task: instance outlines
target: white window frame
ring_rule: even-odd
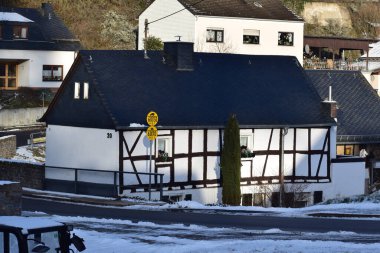
[[[225,39],[224,30],[223,28],[207,28],[206,31],[206,42],[209,43],[224,43],[224,37]],[[213,33],[213,39],[209,39],[212,37],[209,37],[209,33]],[[221,33],[221,40],[218,40],[218,33]]]
[[[83,99],[88,99],[89,97],[89,82],[84,82],[83,93]]]
[[[243,136],[243,138],[246,137],[247,139],[247,149],[253,153],[254,141],[253,143],[254,139],[253,140],[254,136],[252,131],[251,133],[252,130],[247,130],[251,132],[249,132],[243,130],[239,132],[241,133],[240,134],[239,141]],[[242,158],[253,158],[251,157],[243,157],[242,155]],[[242,146],[240,142],[240,147]]]
[[[260,30],[256,29],[243,29],[243,44],[246,45],[259,45],[260,43]],[[257,43],[253,43],[245,42],[244,37],[245,36],[253,36],[258,37],[258,39]]]
[[[80,99],[80,84],[79,82],[75,82],[74,85],[74,99]]]
[[[172,136],[158,136],[156,139],[156,158],[160,157],[159,156],[158,142],[161,140],[164,140],[165,142],[165,152],[168,153],[168,158],[171,158],[172,156]]]

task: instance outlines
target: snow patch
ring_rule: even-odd
[[[138,123],[130,123],[130,127],[148,127],[146,125]]]

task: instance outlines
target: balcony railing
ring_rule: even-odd
[[[304,69],[321,69],[342,70],[351,70],[355,71],[362,70],[366,70],[366,62],[362,61],[347,61],[339,60],[335,61],[331,60],[322,60],[304,59]]]

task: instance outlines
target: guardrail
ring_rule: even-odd
[[[46,141],[46,132],[44,131],[40,131],[42,132],[31,133],[30,136],[29,143],[33,149],[34,144],[45,143]]]
[[[348,61],[338,60],[334,61],[330,60],[318,60],[304,59],[304,65],[303,65],[305,69],[322,69],[343,70],[352,70],[356,71],[360,70],[365,70],[366,68],[366,62],[362,61]]]
[[[91,183],[98,184],[100,183],[104,185],[110,185],[113,187],[115,195],[117,195],[119,185],[118,180],[120,173],[119,171],[107,170],[84,169],[80,168],[72,168],[49,166],[45,166],[45,175],[47,170],[48,169],[59,170],[66,171],[62,175],[63,179],[51,178],[46,179],[46,175],[45,180],[53,179],[54,180],[70,181],[74,182],[74,193],[78,194],[78,185],[81,183]],[[160,201],[163,196],[163,178],[164,174],[160,173],[130,172],[122,172],[124,176],[126,174],[139,175],[143,175],[151,177],[154,177],[156,183],[159,176],[159,182],[148,186],[149,192],[153,186],[160,191]],[[81,172],[88,172],[96,174],[109,174],[113,176],[108,177],[105,175],[100,176],[102,177],[97,177],[97,179],[101,178],[102,182],[92,182],[79,179]],[[148,185],[148,184],[135,185],[134,183],[133,188],[141,188],[145,189]],[[120,187],[123,189],[129,189],[128,185],[124,185]],[[112,179],[112,184],[111,182],[109,179]],[[87,180],[89,175],[87,174]]]

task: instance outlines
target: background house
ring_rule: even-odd
[[[244,0],[221,0],[217,1],[209,0],[200,1],[192,0],[156,0],[139,16],[138,49],[143,49],[145,18],[149,23],[148,35],[157,37],[164,41],[175,41],[179,35],[181,41],[194,42],[194,51],[203,52],[230,53],[260,55],[288,55],[295,56],[302,65],[303,61],[303,33],[304,23],[302,19],[283,6],[279,0],[258,1]]]
[[[380,99],[376,92],[372,88],[360,71],[309,70],[305,72],[312,82],[319,94],[322,100],[328,98],[329,86],[332,86],[332,98],[336,101],[338,106],[337,115],[337,155],[356,156],[360,156],[360,150],[363,149],[370,155],[367,160],[367,167],[369,171],[370,184],[380,180],[380,170],[375,160],[380,160]],[[372,172],[372,161],[373,163],[374,170]]]
[[[47,123],[46,177],[45,182],[48,189],[113,195],[147,196],[148,178],[144,173],[149,172],[149,143],[145,136],[145,116],[152,109],[159,114],[159,135],[154,143],[152,172],[163,173],[164,196],[174,196],[178,199],[191,199],[204,203],[220,203],[221,184],[219,163],[224,125],[231,113],[235,113],[240,121],[242,146],[248,147],[256,156],[243,158],[241,187],[245,203],[258,204],[271,200],[275,203],[276,193],[282,176],[289,187],[293,185],[307,185],[303,190],[307,196],[303,201],[310,203],[337,196],[346,196],[364,192],[364,161],[341,160],[334,163],[336,131],[335,122],[330,116],[329,109],[322,106],[318,95],[305,76],[295,57],[285,56],[258,56],[222,54],[192,53],[192,43],[166,43],[164,52],[149,52],[149,59],[145,59],[142,51],[81,51],[71,70],[42,120]],[[349,187],[345,187],[346,181],[342,181],[343,173],[350,172],[356,180]],[[159,181],[158,176],[154,176],[153,183],[156,191]],[[152,195],[157,199],[159,193],[155,191]],[[265,194],[262,186],[268,186]],[[285,155],[281,160],[282,149]],[[284,171],[279,170],[284,164]]]
[[[15,90],[22,87],[33,88],[50,88],[57,89],[69,70],[75,58],[77,50],[80,50],[80,43],[66,27],[60,19],[55,14],[50,4],[42,4],[41,9],[18,8],[10,8],[2,7],[0,11],[0,90]]]

